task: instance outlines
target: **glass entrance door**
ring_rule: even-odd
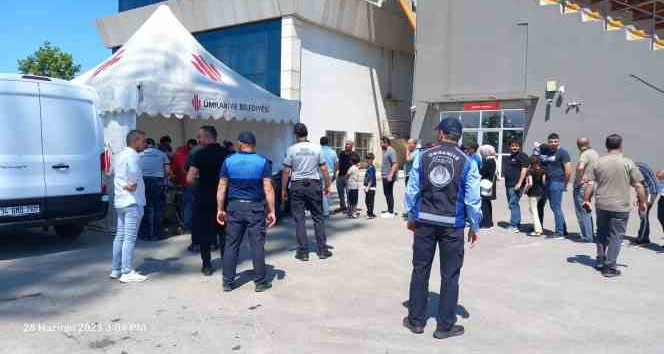
[[[480,146],[485,145],[492,145],[495,149],[498,155],[497,165],[500,172],[503,156],[510,155],[510,143],[513,141],[519,141],[523,146],[524,132],[526,121],[525,110],[521,109],[506,109],[504,110],[470,111],[452,111],[442,112],[440,118],[452,117],[460,120],[464,129],[461,144],[476,143]]]

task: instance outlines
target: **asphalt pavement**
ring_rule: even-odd
[[[558,240],[508,233],[499,227],[483,232],[478,247],[467,251],[462,275],[458,319],[467,328],[464,336],[441,341],[432,338],[439,295],[438,261],[434,262],[430,290],[429,320],[424,335],[413,335],[400,324],[407,311],[403,304],[408,298],[412,237],[401,219],[348,219],[337,214],[327,221],[328,238],[335,256],[321,261],[313,254],[307,264],[294,259],[296,243],[291,219],[269,231],[267,246],[267,263],[274,287],[266,293],[254,293],[248,246],[243,244],[239,288],[230,293],[222,293],[220,261],[216,255],[214,276],[205,277],[200,274],[200,257],[186,250],[190,236],[182,235],[158,242],[139,242],[135,259],[139,271],[150,276],[145,283],[123,284],[109,279],[112,236],[99,230],[88,230],[78,241],[65,241],[39,229],[0,235],[0,353],[441,353],[664,353],[663,256],[663,233],[653,215],[653,244],[644,247],[625,244],[619,262],[624,276],[607,280],[593,269],[594,245],[567,239]],[[508,217],[502,189],[494,206],[495,222],[504,222]],[[565,197],[570,232],[579,230],[571,208],[571,195]],[[634,235],[639,221],[633,215],[628,234]],[[380,190],[376,198],[378,212],[385,206]],[[548,210],[544,228],[551,229],[551,214]],[[397,197],[403,192],[403,181],[397,185]],[[523,203],[524,221],[531,220]],[[313,231],[310,223],[310,241],[314,247]]]

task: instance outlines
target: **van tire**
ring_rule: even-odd
[[[78,239],[82,233],[84,229],[84,225],[74,224],[64,224],[62,225],[57,225],[54,227],[56,234],[60,237],[64,239],[72,239],[70,240]]]

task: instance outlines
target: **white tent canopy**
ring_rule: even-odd
[[[205,50],[179,21],[166,5],[161,5],[124,45],[110,58],[73,81],[91,86],[97,90],[100,99],[97,108],[104,121],[107,142],[117,151],[123,146],[124,134],[136,127],[143,128],[142,119],[150,127],[170,132],[179,127],[179,134],[175,134],[177,144],[196,135],[194,125],[210,124],[226,130],[221,132],[223,138],[236,138],[231,133],[259,126],[256,122],[271,123],[265,130],[273,134],[259,134],[272,141],[259,141],[259,151],[262,144],[279,161],[282,153],[272,143],[282,145],[290,135],[289,126],[299,120],[299,103],[279,98],[236,73]],[[180,122],[184,117],[194,119],[213,119],[219,122]],[[150,136],[157,136],[159,132],[146,130]],[[163,120],[163,124],[151,122],[158,117]]]

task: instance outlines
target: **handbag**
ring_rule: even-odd
[[[491,197],[493,194],[493,183],[491,180],[487,179],[482,179],[480,182],[480,192],[481,196],[486,197]]]

